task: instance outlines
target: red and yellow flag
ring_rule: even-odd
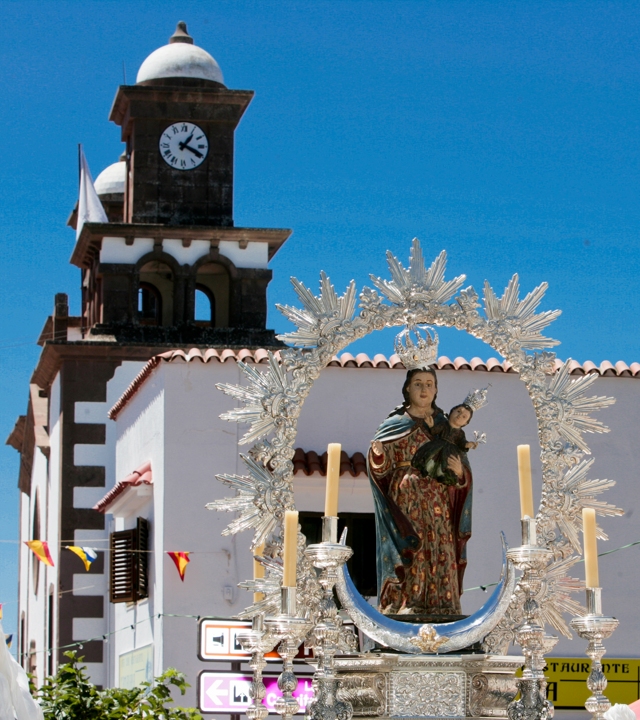
[[[180,576],[180,577],[183,582],[187,564],[190,562],[189,554],[191,553],[187,551],[170,551],[166,552],[175,564]]]
[[[29,541],[25,541],[25,543],[32,551],[40,561],[49,566],[54,566],[54,564],[46,541],[36,540]]]

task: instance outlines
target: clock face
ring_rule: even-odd
[[[177,122],[167,127],[161,135],[159,142],[159,150],[162,157],[167,164],[176,169],[185,171],[193,169],[202,164],[206,158],[208,151],[208,140],[203,130],[195,124],[186,122]]]

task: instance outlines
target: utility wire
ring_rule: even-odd
[[[598,557],[602,557],[613,554],[619,551],[640,545],[640,540],[617,547],[613,549],[598,553]],[[464,589],[464,592],[479,590],[486,592],[488,588],[498,586],[497,582],[487,584]],[[200,554],[220,554],[225,551],[189,551],[189,555]],[[129,550],[130,553],[153,553],[156,551],[150,550],[144,551],[136,550]],[[20,541],[8,540],[0,540],[0,543],[7,543],[20,544]],[[585,562],[583,557],[576,561],[576,564]],[[59,594],[63,592],[73,592],[73,590],[61,591]],[[80,589],[87,589],[95,586],[87,586],[87,588],[77,588]],[[106,552],[106,548],[98,551],[101,552]],[[183,618],[188,616],[179,616]],[[3,604],[11,604],[11,602]],[[67,546],[60,546],[63,548]],[[106,541],[107,539],[102,540]]]

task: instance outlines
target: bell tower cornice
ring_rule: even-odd
[[[167,107],[171,108],[169,115],[177,118],[229,124],[235,129],[254,96],[254,92],[247,90],[230,90],[221,86],[214,86],[208,81],[182,79],[180,85],[124,85],[119,87],[110,112],[109,119],[121,127],[122,139],[125,143],[132,130],[131,125],[132,121],[139,118],[158,119],[167,119]]]
[[[219,250],[223,255],[225,251],[226,243],[235,243],[239,251],[247,251],[252,244],[262,246],[262,250],[253,252],[253,257],[264,256],[265,266],[293,232],[289,229],[263,228],[182,226],[178,228],[159,224],[97,223],[85,223],[73,251],[70,262],[80,268],[90,268],[95,260],[99,258],[105,245],[122,246],[120,264],[136,263],[132,259],[138,252],[133,249],[137,242],[139,247],[146,243],[154,247],[179,243],[182,248],[190,248],[193,243],[207,243],[211,249]]]

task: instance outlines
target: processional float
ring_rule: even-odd
[[[588,643],[592,669],[587,684],[593,694],[585,706],[598,719],[610,706],[602,691],[607,684],[602,672],[603,640],[614,631],[618,620],[603,615],[597,572],[596,532],[595,515],[619,515],[623,511],[595,497],[615,483],[587,478],[593,460],[582,434],[608,430],[590,414],[615,402],[612,398],[585,396],[597,376],[570,377],[570,360],[562,363],[547,349],[559,343],[540,334],[560,313],[556,311],[536,312],[548,286],[544,282],[520,300],[518,275],[513,276],[500,299],[486,281],[482,301],[472,287],[463,288],[464,275],[445,281],[446,254],[444,250],[427,270],[419,241],[414,239],[408,269],[387,252],[391,280],[370,276],[375,289],[364,288],[358,297],[354,280],[340,297],[322,271],[319,297],[293,277],[292,284],[304,308],[277,306],[298,329],[279,337],[288,347],[269,355],[265,373],[239,361],[246,384],[217,386],[243,405],[221,417],[251,426],[240,442],[253,445],[243,459],[248,475],[221,475],[217,478],[236,492],[234,497],[209,503],[208,508],[239,513],[223,534],[253,530],[252,549],[257,568],[254,579],[240,584],[254,593],[254,603],[238,616],[252,621],[252,627],[240,636],[254,674],[248,718],[262,720],[268,715],[262,678],[265,654],[277,646],[284,665],[277,684],[282,692],[275,709],[286,720],[299,712],[293,661],[301,642],[314,651],[314,698],[304,713],[309,720],[348,720],[353,717],[508,717],[512,720],[529,720],[552,717],[554,709],[546,698],[545,658],[559,638],[546,632],[547,625],[570,638],[572,633],[562,614],[574,615],[570,624]],[[503,539],[503,575],[486,604],[470,617],[452,622],[401,622],[377,611],[357,591],[344,565],[352,553],[344,537],[337,539],[337,485],[340,447],[329,447],[327,496],[321,542],[309,546],[297,523],[292,485],[294,446],[299,415],[315,380],[339,351],[375,330],[406,325],[404,345],[398,348],[407,365],[412,353],[428,352],[428,337],[411,341],[411,332],[423,324],[461,329],[485,342],[508,361],[526,385],[537,419],[543,474],[542,501],[535,515],[525,457],[521,462],[522,545],[508,549]],[[570,596],[585,585],[566,574],[581,557],[580,530],[585,530],[587,610]],[[344,613],[376,645],[370,652],[357,652],[354,633],[341,623]],[[524,657],[506,655],[510,642],[519,643]],[[334,587],[343,608],[339,614],[334,601]],[[522,678],[514,674],[523,665]]]

